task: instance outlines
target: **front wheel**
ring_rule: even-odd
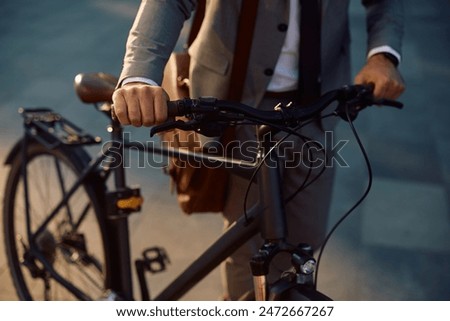
[[[3,223],[6,252],[11,275],[19,298],[23,300],[52,300],[97,299],[104,295],[108,271],[107,257],[105,253],[107,243],[105,231],[105,218],[101,213],[101,206],[94,185],[85,182],[55,211],[60,203],[78,178],[81,172],[87,165],[87,154],[79,147],[51,150],[33,140],[29,140],[26,149],[25,176],[22,166],[24,155],[20,150],[11,160],[11,167],[4,194]],[[27,220],[27,207],[29,215]]]
[[[294,279],[289,278],[281,278],[272,285],[271,286],[271,291],[269,300],[278,301],[332,301],[332,299],[322,293],[318,291],[310,284],[297,284]]]

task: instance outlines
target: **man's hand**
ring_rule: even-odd
[[[144,126],[151,126],[166,121],[168,116],[167,113],[167,107],[168,95],[160,86],[152,86],[141,83],[128,83],[115,91],[113,95],[114,112],[117,118],[122,125],[132,125],[137,127]]]
[[[392,62],[383,55],[381,54],[376,54],[369,58],[366,64],[357,75],[354,80],[355,84],[367,84],[372,83],[375,85],[374,92],[374,98],[379,99],[383,98],[390,99],[395,99],[399,97],[405,89],[405,84],[399,72]]]

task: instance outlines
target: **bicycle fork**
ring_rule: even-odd
[[[298,286],[305,286],[312,289],[313,285],[313,274],[315,270],[316,261],[313,257],[312,248],[306,244],[301,244],[295,247],[283,242],[277,243],[265,243],[262,247],[253,257],[250,262],[250,265],[253,277],[255,296],[255,300],[259,301],[274,300],[279,300],[288,291]],[[267,279],[269,272],[270,263],[275,256],[282,252],[288,252],[291,256],[292,267],[282,273],[281,278],[273,284],[269,286]]]

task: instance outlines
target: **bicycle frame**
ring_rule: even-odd
[[[261,200],[270,200],[266,203],[260,202],[252,207],[248,212],[237,221],[171,283],[157,296],[154,300],[177,300],[208,274],[245,242],[260,231],[264,239],[273,240],[284,240],[286,233],[286,225],[281,195],[281,190],[276,155],[265,159],[266,154],[272,145],[267,138],[270,135],[261,135],[262,141],[259,158],[264,160],[265,165],[261,166],[257,178],[265,188],[261,189]],[[162,148],[154,147],[150,150],[142,145],[128,142],[124,142],[119,154],[123,160],[123,149],[136,148],[141,152],[151,153],[169,157],[177,157],[183,160],[200,160],[206,165],[214,163],[231,170],[237,171],[252,172],[257,168],[258,161],[252,162],[209,155],[202,153],[195,153],[185,150],[170,148]],[[121,257],[120,259],[122,271],[113,271],[114,278],[118,283],[112,285],[112,290],[123,295],[127,298],[132,298],[131,275],[128,229],[126,219],[116,223],[120,232],[115,240],[120,248]],[[114,169],[116,188],[126,188],[124,169],[121,165]],[[121,126],[113,122],[111,136],[113,142],[121,142],[123,137]],[[142,293],[143,298],[147,295]]]
[[[102,179],[106,180],[109,174],[113,174],[115,190],[107,193],[121,192],[127,189],[125,169],[123,165],[124,149],[137,149],[141,152],[157,154],[168,157],[177,157],[184,160],[200,160],[205,164],[217,164],[234,172],[248,174],[258,169],[256,179],[259,183],[260,201],[256,204],[236,222],[154,299],[159,300],[175,300],[180,298],[198,282],[207,275],[239,247],[259,232],[266,243],[277,244],[277,249],[293,251],[284,241],[286,234],[286,226],[283,199],[281,195],[280,176],[278,166],[277,152],[270,151],[274,143],[270,140],[269,129],[261,130],[258,137],[259,145],[258,159],[252,162],[170,148],[155,147],[149,148],[143,145],[123,140],[123,129],[118,122],[112,121],[110,126],[111,138],[99,156],[91,160],[88,167],[83,170],[79,177],[68,190],[40,227],[32,234],[30,227],[30,214],[27,202],[25,204],[28,237],[30,241],[30,251],[45,267],[55,280],[80,299],[85,300],[90,297],[78,289],[75,285],[58,274],[37,248],[33,248],[34,241],[61,208],[63,208],[89,175],[98,175],[100,164],[108,158],[114,159],[110,166],[102,169],[105,174]],[[128,214],[118,212],[109,203],[108,195],[102,195],[107,219],[106,234],[109,246],[116,250],[115,255],[110,257],[109,276],[105,286],[122,300],[134,300],[129,237]],[[59,139],[46,131],[36,133],[25,121],[25,136],[21,143],[24,152],[29,137],[36,139],[49,148],[56,148],[62,143]],[[26,153],[22,153],[23,164],[24,194],[27,199]],[[149,299],[145,278],[139,278],[142,299]],[[253,272],[260,285],[265,283],[264,279],[266,272]],[[64,119],[59,117],[56,121],[64,122],[79,131],[79,129]],[[113,150],[118,157],[112,157],[112,147],[119,147]],[[86,144],[99,141],[88,138]],[[51,136],[41,137],[45,134]]]

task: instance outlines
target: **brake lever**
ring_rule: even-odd
[[[187,131],[191,130],[195,130],[197,127],[195,126],[199,123],[195,121],[190,121],[186,122],[182,120],[175,120],[177,121],[172,121],[166,122],[160,125],[153,126],[150,130],[150,137],[152,137],[156,134],[161,132],[168,131],[174,129],[178,129]]]
[[[205,118],[200,118],[187,121],[179,120],[174,121],[170,121],[160,125],[153,126],[150,130],[150,137],[152,137],[156,134],[160,132],[167,131],[174,129],[179,129],[185,131],[194,131],[202,135],[209,137],[218,137],[222,135],[225,129],[229,125],[226,123],[217,123],[209,121]]]
[[[340,102],[338,106],[336,108],[334,112],[337,116],[341,117],[343,120],[348,121],[354,121],[357,117],[359,112],[367,107],[368,105],[361,102],[361,100],[355,98],[355,99],[345,102]]]
[[[374,101],[374,104],[378,105],[382,105],[396,108],[401,109],[402,109],[404,105],[400,102],[395,100],[386,99],[382,98],[383,99],[378,99]]]
[[[386,99],[379,99],[373,100],[369,99],[365,102],[359,99],[355,98],[356,99],[351,100],[346,103],[340,103],[336,109],[334,113],[346,121],[353,121],[356,119],[359,112],[369,106],[374,105],[382,105],[392,107],[399,109],[403,109],[403,103],[394,100]]]

